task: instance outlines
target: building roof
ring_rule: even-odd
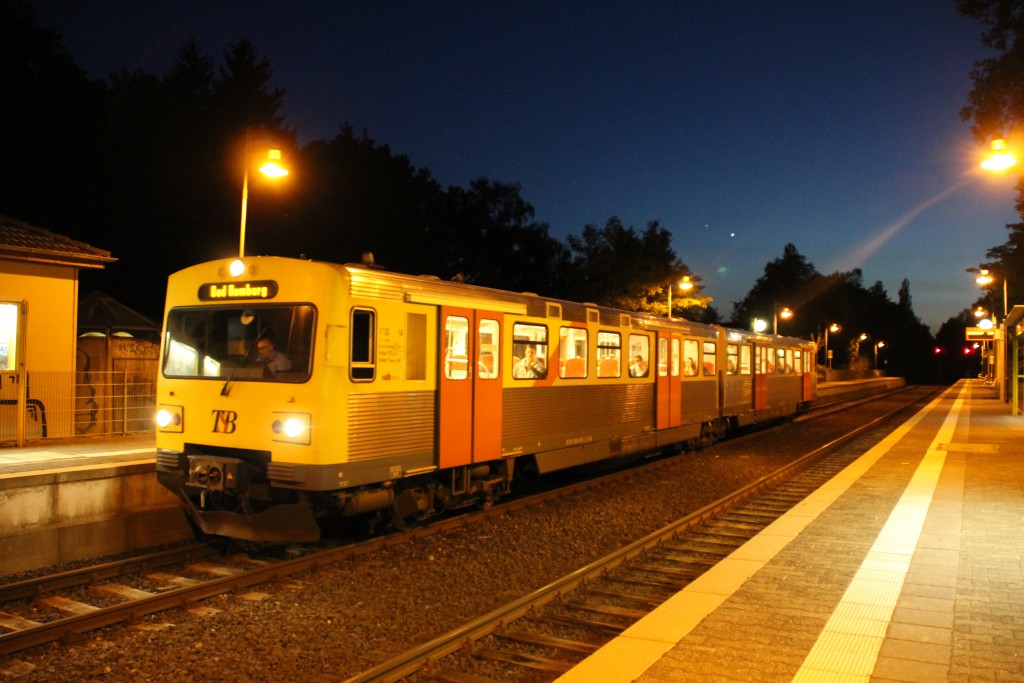
[[[0,259],[4,259],[88,268],[101,268],[117,260],[109,252],[6,216],[0,214]]]
[[[108,336],[123,332],[135,333],[144,332],[159,334],[161,324],[126,306],[103,292],[94,290],[80,300],[78,314],[78,330],[80,334],[84,332],[102,332]]]

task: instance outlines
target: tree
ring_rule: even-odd
[[[667,316],[668,288],[689,275],[696,286],[687,296],[697,298],[702,290],[700,281],[678,257],[671,247],[671,234],[656,221],[651,221],[642,233],[624,225],[618,217],[612,216],[602,229],[588,224],[580,235],[569,235],[568,242],[572,255],[570,298],[635,311],[645,311],[658,316]],[[681,301],[673,301],[673,316],[685,315],[696,317],[702,315],[697,311],[684,309]]]
[[[973,84],[968,96],[968,105],[961,110],[961,119],[972,122],[971,129],[977,141],[986,145],[993,139],[1009,136],[1013,139],[1022,137],[1020,127],[1024,119],[1024,3],[1019,0],[959,0],[958,9],[962,15],[978,20],[986,29],[981,39],[983,45],[995,51],[995,55],[976,62],[970,74]],[[989,249],[986,256],[991,261],[981,264],[1009,284],[1008,297],[1010,301],[1024,301],[1024,223],[1007,224],[1010,235],[1006,244]],[[1024,218],[1024,175],[1018,177],[1016,205],[1017,212]]]
[[[791,242],[784,245],[783,256],[766,264],[764,272],[744,299],[734,304],[731,321],[734,326],[747,327],[754,318],[773,320],[777,311],[787,307],[792,310],[801,309],[813,298],[815,290],[814,283],[821,277],[816,270]],[[815,329],[809,325],[812,318],[805,313],[796,315],[781,333],[796,335],[797,331]]]
[[[519,185],[479,178],[470,182],[469,188],[450,187],[443,198],[443,218],[435,222],[431,241],[444,248],[436,259],[448,276],[460,276],[463,281],[488,286],[560,296],[564,292],[568,253],[564,246],[549,235],[549,225],[535,220],[535,208],[521,197]]]

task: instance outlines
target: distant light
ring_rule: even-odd
[[[983,330],[988,330],[993,328],[994,324],[992,320],[987,318],[984,318],[978,322],[978,327]]]
[[[237,277],[241,275],[245,270],[245,266],[241,259],[236,259],[231,262],[229,267],[229,271],[232,276]]]

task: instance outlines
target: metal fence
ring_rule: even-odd
[[[25,411],[25,439],[34,439],[125,434],[152,431],[156,399],[156,362],[140,361],[123,370],[104,372],[27,372],[27,389],[23,408],[18,406],[18,373],[0,374],[0,442],[17,441],[18,409]]]

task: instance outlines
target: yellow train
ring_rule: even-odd
[[[160,482],[178,495],[196,524],[206,533],[256,541],[283,542],[317,539],[322,517],[355,516],[402,525],[465,506],[486,505],[511,490],[514,479],[607,459],[713,440],[732,428],[791,415],[803,410],[816,394],[815,345],[809,341],[768,335],[439,280],[434,277],[397,274],[363,265],[342,265],[276,257],[255,257],[198,264],[169,277],[162,339],[157,418],[157,471]]]

